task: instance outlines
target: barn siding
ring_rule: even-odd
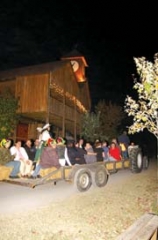
[[[18,112],[22,113],[29,112],[39,112],[46,111],[46,110],[48,106],[47,92],[48,86],[48,81],[49,75],[47,74],[42,74],[44,75],[40,75],[22,76],[17,78],[16,83],[16,97],[20,98],[19,99],[20,107],[18,111]]]

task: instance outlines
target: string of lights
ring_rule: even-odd
[[[85,113],[86,112],[88,111],[86,109],[81,102],[73,95],[66,91],[64,91],[64,89],[59,86],[55,83],[53,82],[54,83],[50,83],[50,88],[54,90],[52,91],[54,91],[61,96],[66,98],[70,101],[72,101],[74,105],[75,104],[77,106],[79,110]]]

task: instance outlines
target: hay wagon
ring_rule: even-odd
[[[0,180],[6,182],[34,188],[39,185],[48,183],[52,182],[52,183],[56,184],[57,182],[62,180],[73,184],[78,191],[82,192],[86,191],[93,185],[97,187],[104,187],[108,181],[109,175],[123,169],[130,169],[134,173],[140,173],[143,168],[147,170],[149,162],[147,157],[143,158],[141,150],[139,147],[134,147],[129,153],[129,159],[113,162],[99,162],[88,164],[77,165],[71,166],[62,166],[59,168],[54,167],[46,169],[41,169],[40,174],[43,178],[29,179],[11,179],[7,176],[9,176],[9,168],[1,165],[0,172],[0,176],[1,176]],[[7,174],[3,173],[7,170]],[[4,176],[2,178],[2,172]]]

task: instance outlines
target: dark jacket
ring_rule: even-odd
[[[58,154],[56,149],[54,149],[51,147],[47,147],[43,148],[43,150],[41,154],[40,160],[40,164],[42,167],[43,168],[48,168],[53,167],[53,166],[58,168],[59,167],[60,167]]]
[[[26,151],[29,158],[29,160],[30,160],[34,161],[36,152],[36,149],[33,147],[29,147],[26,145],[24,145],[24,147]]]
[[[83,149],[74,147],[67,147],[67,151],[69,159],[72,165],[77,164],[85,164],[84,154],[85,152]]]

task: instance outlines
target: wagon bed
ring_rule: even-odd
[[[98,187],[104,187],[107,183],[110,174],[115,173],[120,170],[125,169],[130,169],[133,173],[137,173],[141,172],[143,168],[146,169],[148,168],[148,159],[143,160],[141,149],[135,148],[129,153],[129,159],[125,160],[110,162],[112,161],[104,162],[102,161],[89,164],[76,165],[70,166],[62,166],[58,168],[54,167],[46,169],[41,169],[40,174],[43,178],[29,179],[31,178],[25,179],[22,178],[18,179],[10,179],[9,177],[1,179],[5,182],[29,187],[34,188],[39,185],[51,182],[55,184],[59,181],[63,180],[67,182],[73,183],[76,188],[80,191],[86,191],[90,188],[92,184]]]
[[[59,181],[64,180],[64,181],[76,184],[75,181],[78,181],[74,178],[79,174],[80,171],[80,175],[85,175],[89,174],[90,182],[95,181],[93,178],[95,178],[96,171],[98,171],[98,169],[101,169],[101,173],[97,173],[100,174],[105,175],[101,181],[105,181],[101,184],[105,185],[105,182],[107,182],[108,177],[110,173],[114,173],[121,169],[129,168],[130,167],[130,163],[129,159],[124,161],[114,162],[99,162],[88,164],[77,165],[71,166],[63,166],[57,169],[58,168],[53,167],[49,169],[43,169],[41,170],[41,174],[42,178],[38,178],[34,179],[26,178],[12,179],[8,178],[3,180],[3,182],[5,182],[33,188],[39,185],[52,182],[55,184]]]

